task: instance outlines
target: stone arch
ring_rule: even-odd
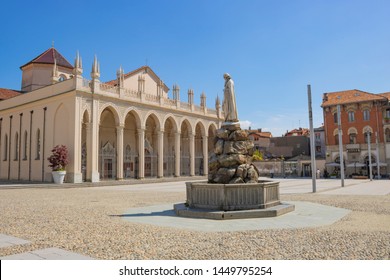
[[[372,133],[373,133],[373,128],[372,130],[371,126],[368,125],[366,126],[362,129],[362,134],[364,134],[368,131]]]
[[[204,123],[199,119],[197,119],[194,126],[195,128],[195,132],[198,125],[199,125],[201,133],[202,137],[203,136],[207,135],[206,131],[206,127]]]
[[[145,115],[143,120],[141,124],[141,127],[146,127],[147,122],[150,117],[152,117],[156,123],[156,128],[159,132],[161,129],[161,121],[156,111],[152,110],[153,111],[148,111]]]
[[[113,113],[115,121],[115,124],[118,125],[120,124],[120,120],[121,120],[119,112],[120,112],[119,108],[114,104],[110,102],[108,102],[101,107],[99,111],[99,119],[101,122],[101,116],[103,112],[107,109],[108,109]]]
[[[158,161],[158,146],[158,134],[161,129],[160,122],[158,117],[155,112],[148,112],[145,117],[144,125],[145,129],[144,148],[144,153],[145,157],[144,158],[145,162],[144,167],[144,177],[157,177]]]
[[[164,177],[175,176],[175,144],[176,134],[178,131],[177,122],[175,118],[172,114],[168,114],[164,119],[163,126],[164,133],[163,144],[163,173]]]
[[[172,123],[174,126],[175,131],[177,132],[178,130],[179,125],[177,121],[177,116],[176,118],[173,114],[169,113],[170,114],[165,115],[162,122],[163,127],[163,129],[168,119],[169,121],[169,118],[172,122]]]
[[[137,128],[141,128],[141,113],[133,107],[128,107],[124,112],[123,118],[120,121],[120,123],[124,124],[126,122],[126,118],[127,118],[129,113],[131,113],[134,117],[136,122]]]
[[[116,147],[117,139],[116,132],[117,134],[116,128],[119,123],[119,116],[117,110],[113,107],[107,104],[101,112],[99,116],[99,159],[98,166],[99,172],[101,179],[115,179],[117,174],[117,151],[118,147]]]
[[[123,135],[123,178],[138,178],[139,174],[139,143],[138,130],[141,126],[141,119],[139,113],[133,108],[128,108],[125,112],[123,122],[124,126]]]
[[[91,116],[90,111],[86,108],[84,108],[82,112],[83,112],[82,115],[82,121],[83,123],[87,123],[91,122]]]
[[[184,122],[187,124],[185,125],[188,125],[190,133],[191,132],[193,131],[193,127],[191,123],[190,119],[189,119],[185,117],[181,118],[183,119],[180,119],[178,127],[179,127],[179,131],[181,131],[181,128]]]
[[[204,143],[203,138],[203,136],[206,136],[206,132],[204,124],[199,120],[198,120],[195,125],[194,146],[195,144],[195,175],[203,175],[204,173],[204,169],[203,171],[204,165],[204,160],[208,159],[204,159],[203,150]]]
[[[353,134],[351,133],[357,134],[358,133],[356,128],[354,127],[350,127],[348,130],[348,135]]]
[[[180,146],[181,152],[180,150],[181,175],[188,176],[190,175],[190,166],[191,162],[190,153],[190,134],[192,134],[192,128],[191,124],[189,120],[185,118],[181,121],[180,130],[181,131],[180,138]]]

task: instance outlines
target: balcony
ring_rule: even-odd
[[[348,153],[356,153],[360,152],[361,149],[360,144],[346,144],[346,149]]]

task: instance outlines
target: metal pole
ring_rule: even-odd
[[[372,169],[371,148],[371,132],[369,131],[367,131],[367,137],[368,147],[369,163],[369,176],[371,182],[372,180]]]
[[[375,132],[376,138],[376,156],[377,172],[377,179],[380,179],[381,177],[380,172],[380,168],[379,153],[378,132]]]
[[[341,112],[340,105],[337,105],[337,109],[338,127],[338,132],[339,146],[340,164],[341,185],[343,188],[344,186],[344,169],[343,150],[342,136],[341,117]]]
[[[311,161],[312,185],[313,193],[317,192],[316,191],[316,170],[315,152],[314,133],[313,124],[312,107],[311,88],[311,86],[307,84],[308,102],[309,115],[310,133],[310,145]]]

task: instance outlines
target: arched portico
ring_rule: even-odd
[[[130,110],[126,115],[124,121],[123,144],[123,179],[135,178],[139,178],[139,142],[138,131],[140,127],[140,118],[138,114],[135,110]]]
[[[102,180],[113,179],[117,179],[117,173],[121,168],[121,164],[117,162],[117,152],[120,153],[117,138],[117,134],[120,130],[118,132],[117,127],[121,127],[118,122],[119,122],[119,117],[117,111],[112,106],[108,106],[104,108],[100,116],[99,135],[99,139],[98,143],[99,147],[99,163],[98,165],[100,177]],[[121,179],[120,173],[118,178]],[[122,128],[122,134],[123,132],[123,126]]]
[[[188,120],[185,119],[181,124],[180,145],[180,171],[181,175],[186,176],[194,175],[194,174],[191,169],[192,169],[193,164],[191,164],[193,159],[194,153],[192,153],[192,149],[194,146],[194,135],[192,132],[191,126]]]
[[[177,132],[177,125],[173,117],[170,117],[165,120],[164,126],[163,151],[163,171],[164,169],[163,176],[165,177],[174,176],[175,174],[175,135]]]

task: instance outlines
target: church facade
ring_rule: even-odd
[[[121,67],[117,72],[117,79],[107,82],[100,81],[100,66],[95,56],[89,80],[83,76],[83,68],[81,58],[78,53],[73,66],[54,48],[50,48],[20,68],[23,72],[21,91],[0,88],[0,180],[52,181],[51,172],[47,159],[55,145],[64,145],[68,147],[70,163],[66,168],[66,181],[76,183],[86,181],[97,182],[102,180],[158,177],[208,175],[208,155],[213,146],[213,139],[223,117],[218,98],[214,109],[206,108],[206,95],[202,93],[199,106],[194,104],[194,90],[188,89],[188,102],[180,101],[180,86],[174,85],[172,91],[172,97],[168,97],[169,89],[150,67],[144,66],[126,74]]]

